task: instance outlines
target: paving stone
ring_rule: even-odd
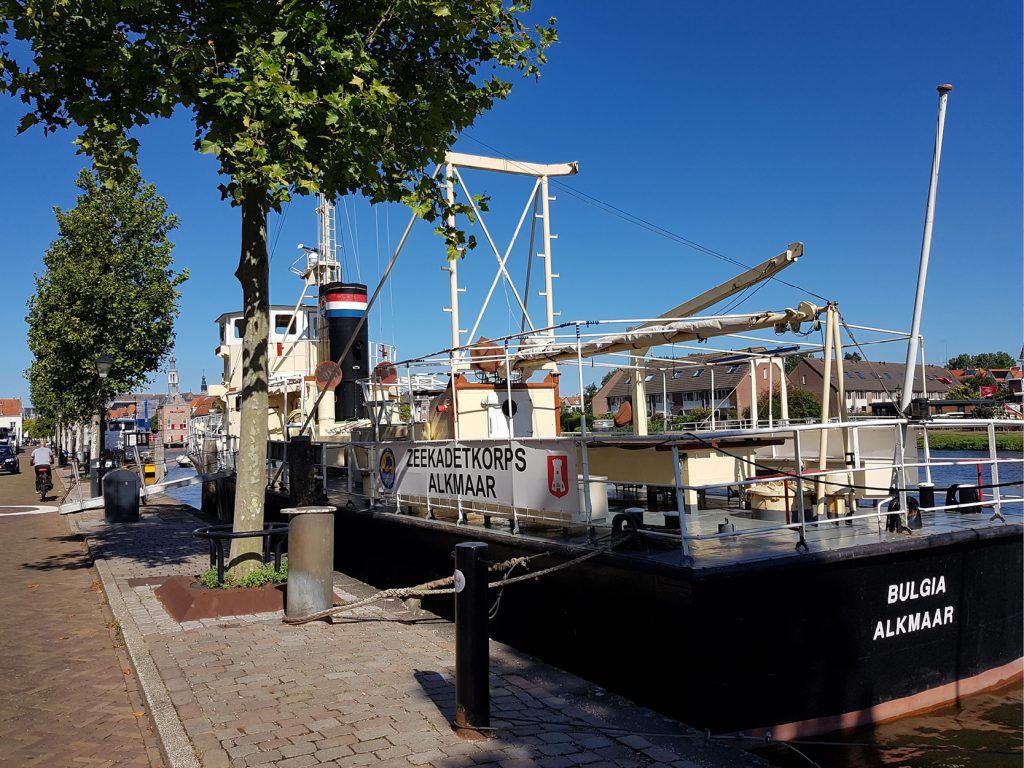
[[[106,557],[135,623],[146,632],[145,643],[195,743],[221,753],[236,768],[261,765],[288,768],[325,764],[346,768],[410,768],[415,765],[436,768],[639,768],[667,756],[661,752],[643,752],[675,745],[638,737],[609,738],[599,733],[603,726],[621,734],[631,724],[646,725],[645,713],[624,700],[603,697],[597,705],[572,693],[593,687],[497,643],[492,643],[492,685],[495,736],[483,742],[463,742],[450,728],[454,707],[454,647],[450,624],[409,612],[400,601],[387,601],[330,624],[282,625],[280,612],[178,624],[165,614],[151,587],[127,588],[126,580],[140,575],[193,573],[205,568],[208,556],[190,534],[201,522],[184,508],[159,501],[148,508],[149,526],[128,537],[96,525],[94,544]],[[341,574],[335,575],[335,592],[356,599],[373,594],[373,588]],[[699,765],[720,766],[700,749],[673,758],[700,756]],[[101,515],[86,512],[79,521],[99,520]],[[753,758],[730,763],[730,767],[757,763]],[[503,711],[513,720],[500,720]],[[676,733],[690,733],[681,725]]]
[[[112,754],[125,765],[162,767],[158,743],[120,636],[84,542],[68,530],[69,518],[60,516],[54,511],[46,514],[0,516],[0,538],[3,542],[3,555],[0,559],[0,616],[4,616],[0,639],[0,766],[59,766],[80,759],[83,765],[102,765]],[[39,505],[27,454],[21,454],[22,473],[3,477],[0,487],[0,505]]]

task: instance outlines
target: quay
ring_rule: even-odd
[[[454,626],[438,617],[395,600],[378,603],[333,620],[300,626],[284,625],[281,611],[177,623],[154,595],[156,587],[169,576],[198,574],[208,567],[206,545],[192,537],[192,530],[210,521],[168,497],[155,497],[144,507],[140,523],[106,526],[101,509],[60,517],[55,512],[18,518],[47,524],[47,535],[75,551],[83,562],[65,564],[66,554],[48,555],[24,567],[40,569],[36,582],[65,569],[107,596],[126,663],[95,674],[137,685],[125,695],[127,722],[113,726],[95,749],[98,755],[125,732],[141,731],[135,762],[110,755],[95,762],[32,755],[44,739],[29,722],[19,760],[1,765],[61,764],[162,766],[169,768],[352,766],[459,768],[463,766],[567,768],[577,765],[611,768],[722,766],[726,768],[766,764],[754,755],[704,739],[703,734],[499,643],[491,643],[492,736],[482,741],[461,740],[454,732]],[[336,572],[333,591],[344,601],[372,595],[373,587]],[[32,684],[14,685],[9,694],[23,699],[45,679],[56,690],[63,689],[62,671],[42,666]],[[96,699],[97,693],[86,679],[68,696]],[[72,751],[78,740],[64,737],[50,742]],[[55,614],[44,608],[37,623],[57,624]],[[39,607],[30,591],[23,612]],[[96,668],[92,657],[78,660],[85,670]],[[93,630],[108,631],[99,617]]]

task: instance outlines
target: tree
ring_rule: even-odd
[[[784,359],[784,370],[786,374],[791,373],[802,360],[810,356],[807,352],[799,354],[788,356]]]
[[[821,402],[811,393],[803,390],[791,388],[787,390],[787,399],[788,411],[790,420],[796,420],[811,419],[820,420],[822,415]],[[773,419],[782,419],[781,400],[781,393],[775,391],[771,399],[771,414]],[[767,419],[769,412],[769,406],[768,393],[766,392],[758,398],[758,413],[759,419]],[[746,408],[744,412],[744,418],[750,419],[750,409]]]
[[[856,362],[861,362],[863,359],[860,353],[855,351],[844,353],[844,360]]]
[[[1017,362],[1006,352],[1000,351],[998,352],[989,352],[973,355],[966,353],[959,354],[947,362],[947,368],[958,370],[973,368],[1013,368]]]
[[[196,128],[195,148],[216,158],[222,175],[221,194],[241,209],[241,251],[236,275],[242,287],[245,328],[242,347],[242,406],[234,529],[260,529],[263,521],[267,396],[268,291],[267,216],[295,194],[325,193],[329,198],[359,191],[373,202],[404,201],[422,218],[438,222],[452,259],[473,245],[447,219],[467,207],[447,205],[441,186],[426,170],[476,118],[511,91],[498,72],[513,70],[537,76],[546,48],[557,39],[552,20],[529,29],[523,21],[531,0],[514,0],[506,7],[498,0],[409,0],[399,3],[371,0],[325,3],[277,0],[117,3],[83,0],[69,5],[4,0],[0,34],[30,43],[31,61],[26,67],[9,45],[0,51],[3,86],[31,106],[19,130],[38,124],[47,132],[76,125],[82,129],[77,142],[103,172],[115,176],[134,164],[139,143],[131,130],[177,110],[192,115]],[[260,545],[258,538],[233,540],[230,563],[242,575],[256,566]]]
[[[179,285],[187,279],[187,273],[171,270],[173,245],[167,236],[179,223],[152,185],[145,184],[137,172],[131,171],[119,182],[103,186],[97,174],[83,169],[76,182],[80,192],[75,207],[66,211],[55,209],[59,233],[44,255],[45,272],[35,277],[36,290],[28,302],[28,343],[34,359],[27,372],[33,404],[42,418],[68,425],[92,418],[100,402],[118,392],[129,391],[145,381],[147,373],[155,370],[174,342],[173,323],[178,314]],[[96,358],[105,351],[114,361],[101,390],[96,368]]]
[[[602,387],[610,380],[612,376],[614,376],[618,369],[613,369],[605,373],[601,380],[600,385]]]

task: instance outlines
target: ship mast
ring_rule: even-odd
[[[912,324],[908,345],[904,379],[900,405],[900,412],[906,412],[912,398],[918,349],[920,325],[930,252],[938,178],[948,94],[952,89],[952,85],[944,84],[937,87],[939,95],[937,125],[930,182],[927,203]]]

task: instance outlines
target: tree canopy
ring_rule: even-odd
[[[83,420],[95,411],[98,396],[97,357],[105,351],[114,361],[104,385],[104,396],[133,389],[146,380],[146,373],[156,370],[174,341],[173,323],[178,313],[179,286],[188,274],[171,270],[173,245],[167,236],[179,223],[160,196],[133,171],[117,184],[103,186],[96,174],[83,169],[76,182],[81,192],[72,210],[55,209],[59,233],[44,255],[45,272],[35,278],[36,290],[28,302],[28,343],[34,359],[27,372],[33,403],[42,417],[72,422]]]
[[[18,130],[40,125],[47,132],[78,125],[82,130],[76,141],[103,173],[120,174],[134,165],[139,144],[133,130],[183,107],[195,121],[195,149],[215,157],[224,176],[221,193],[237,205],[250,191],[276,208],[294,193],[323,192],[332,197],[358,191],[375,202],[405,200],[431,220],[447,203],[424,169],[453,143],[455,135],[510,92],[511,84],[499,76],[501,68],[536,76],[547,46],[557,39],[552,23],[527,27],[522,20],[531,0],[503,4],[500,0],[410,0],[400,3],[372,0],[325,3],[302,0],[207,0],[110,4],[104,0],[82,0],[73,4],[0,0],[5,12],[0,20],[0,84],[30,107]],[[17,56],[11,38],[30,43],[31,56]]]
[[[307,0],[149,0],[137,4],[84,0],[74,3],[1,1],[0,36],[28,42],[30,56],[18,58],[23,45],[0,47],[0,84],[30,107],[20,130],[39,124],[47,132],[78,125],[80,150],[93,157],[96,167],[114,179],[134,165],[138,149],[137,128],[177,110],[190,114],[195,126],[195,149],[215,157],[225,181],[219,186],[223,196],[242,209],[241,249],[236,275],[242,288],[245,331],[242,346],[242,402],[234,519],[236,531],[262,527],[267,433],[269,272],[266,215],[296,194],[323,193],[331,198],[358,191],[373,202],[403,201],[426,220],[438,221],[452,259],[472,245],[448,217],[468,210],[466,203],[448,204],[441,182],[426,167],[441,160],[459,132],[511,91],[504,70],[537,76],[548,46],[557,39],[552,20],[529,27],[523,20],[531,0],[461,0],[341,0],[332,4]],[[259,540],[237,539],[232,542],[232,567],[253,568]]]
[[[947,368],[957,370],[975,368],[1008,368],[1015,367],[1017,363],[1008,352],[1001,351],[997,352],[986,352],[973,355],[966,353],[960,354],[950,359],[947,363]]]
[[[821,402],[810,392],[790,387],[787,391],[787,401],[789,417],[792,420],[813,419],[820,420],[822,413]],[[769,402],[768,393],[764,392],[758,399],[758,419],[767,419],[769,412]],[[782,415],[781,404],[781,393],[774,392],[771,399],[771,414],[773,419],[780,419]],[[750,409],[746,408],[744,412],[744,418],[750,418]]]

